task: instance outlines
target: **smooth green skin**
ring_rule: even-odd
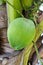
[[[24,18],[18,18],[16,19],[12,22],[10,24],[8,28],[7,34],[8,40],[12,48],[14,48],[16,50],[20,50],[24,48],[28,45],[30,45],[35,35],[35,26],[32,20]]]
[[[23,6],[26,11],[32,4],[33,0],[21,0]]]
[[[20,13],[19,15],[14,8],[10,5],[7,3],[7,8],[8,20],[9,23],[13,21],[15,18],[20,17]],[[13,5],[21,14],[22,12],[22,7],[20,1],[21,0],[6,0]]]

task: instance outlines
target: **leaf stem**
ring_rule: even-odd
[[[34,47],[36,51],[37,57],[41,62],[42,65],[43,65],[43,61],[42,63],[38,50],[38,49],[35,42],[33,42]]]
[[[18,11],[20,10],[18,10],[10,3],[6,0],[3,1],[5,1],[11,6],[13,7],[11,8],[14,8],[18,14],[19,14],[24,18],[23,14]]]
[[[24,53],[23,61],[24,59],[23,64],[23,65],[27,65],[27,63],[29,59],[30,53],[28,52],[31,52],[33,46],[33,42],[31,43],[32,45],[30,49],[29,50],[29,46],[25,48],[23,55]],[[35,44],[41,34],[43,30],[43,21],[42,21],[37,25],[36,30],[36,34],[34,39],[32,40],[35,42]],[[36,46],[35,46],[37,53],[38,57],[39,56]],[[41,29],[41,30],[40,31],[40,29]],[[42,63],[42,65],[43,65],[43,64]]]

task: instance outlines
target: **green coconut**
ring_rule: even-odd
[[[9,43],[13,49],[18,50],[20,50],[24,48],[28,45],[31,45],[32,40],[34,39],[35,33],[35,25],[32,20],[24,18],[18,18],[16,19],[12,22],[10,23],[8,28],[7,35]]]
[[[32,4],[33,0],[21,0],[21,4],[22,3],[24,9],[27,10],[31,5],[32,7]]]

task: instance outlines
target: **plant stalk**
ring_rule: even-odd
[[[6,2],[4,0],[0,0],[0,5],[4,4]]]
[[[24,59],[23,64],[23,65],[27,65],[27,63],[29,59],[30,53],[28,52],[31,52],[33,45],[34,45],[32,41],[31,45],[32,43],[32,46],[30,45],[31,48],[29,48],[29,46],[25,48],[24,53],[23,52],[24,55],[23,61]],[[35,37],[33,41],[36,43],[36,42],[40,36],[43,31],[43,21],[42,21],[37,25],[36,29],[36,33]],[[38,55],[38,50],[37,53]],[[36,48],[36,46],[34,47]],[[37,50],[38,49],[36,49],[36,50]]]
[[[43,61],[42,63],[41,58],[40,56],[37,48],[36,43],[34,43],[34,47],[36,51],[38,61],[39,59],[42,65],[43,65]]]
[[[23,17],[24,17],[23,14],[18,11],[20,10],[18,10],[10,3],[6,0],[3,1],[5,1],[14,9],[15,9],[17,13],[21,15]]]

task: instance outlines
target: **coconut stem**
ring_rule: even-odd
[[[20,11],[18,10],[10,3],[6,0],[3,1],[6,1],[11,7],[12,5],[12,9],[13,7],[19,15],[20,14],[23,18],[24,17],[22,13],[18,12]]]
[[[31,52],[33,45],[34,45],[32,41],[31,45],[32,43],[32,46],[29,46],[31,47],[30,49],[28,45],[28,47],[25,48],[23,55],[24,53],[24,59],[23,57],[24,62],[23,60],[23,65],[27,65],[27,63],[29,59],[30,53],[28,52]],[[40,36],[43,31],[43,21],[42,21],[37,25],[36,30],[36,34],[34,40],[35,44],[36,42]],[[37,53],[38,55],[38,53],[37,49],[36,49]],[[36,48],[36,46],[34,47]]]
[[[43,62],[41,60],[37,47],[35,42],[34,44],[34,47],[36,51],[38,61],[39,60],[40,60],[42,65],[43,65]]]

